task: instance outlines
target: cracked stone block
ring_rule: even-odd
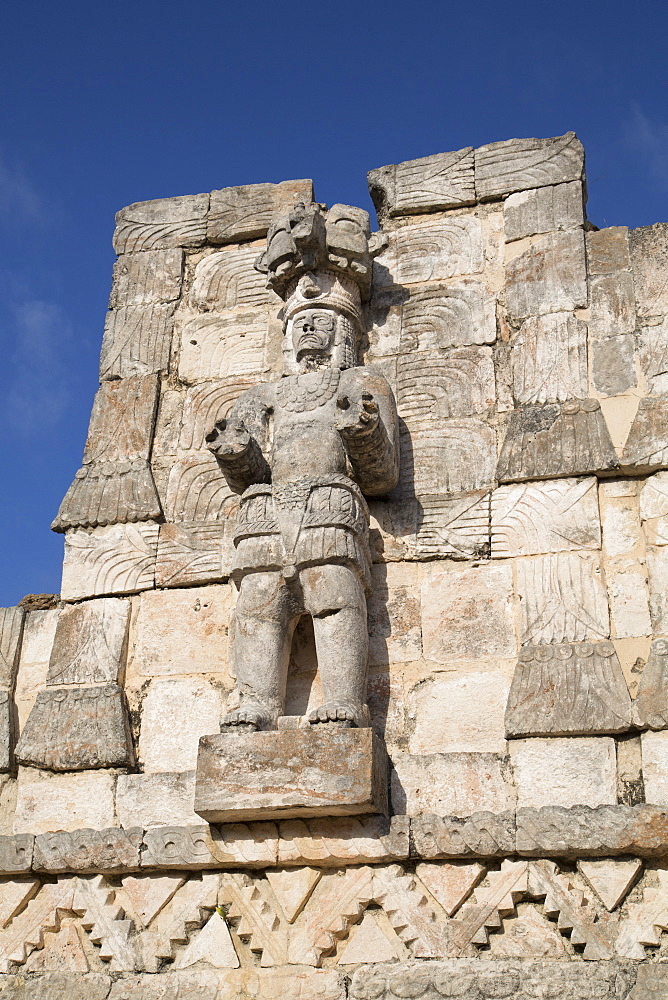
[[[581,181],[584,173],[584,149],[574,133],[569,132],[562,136],[542,139],[538,138],[514,139],[484,145],[475,149],[475,178],[476,194],[479,199],[498,198],[509,193],[572,181]]]
[[[507,242],[538,234],[583,226],[584,220],[583,185],[579,180],[562,184],[558,184],[511,194],[503,203],[505,238]]]
[[[381,167],[370,171],[367,176],[370,193],[380,218],[416,214],[474,204],[475,197],[473,147],[467,147],[460,150],[442,153]]]
[[[549,738],[511,740],[509,746],[518,799],[518,807],[530,806],[537,807],[550,805],[572,806],[580,803],[592,806],[616,803],[616,768],[615,741],[608,737],[574,737],[569,739]]]

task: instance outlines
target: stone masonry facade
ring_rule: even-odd
[[[598,229],[587,221],[584,152],[575,134],[547,139],[516,139],[382,167],[368,174],[382,239],[364,309],[362,363],[385,380],[397,401],[400,443],[399,484],[384,496],[370,497],[367,699],[371,726],[390,759],[386,801],[374,813],[207,824],[194,808],[199,740],[220,733],[221,720],[238,706],[230,640],[237,593],[232,570],[239,499],[222,476],[204,437],[250,388],[280,379],[283,365],[282,299],[253,268],[273,219],[314,198],[310,180],[252,185],[131,205],[117,213],[114,275],[101,352],[100,378],[83,459],[52,526],[66,538],[61,595],[0,612],[0,998],[29,1000],[319,1000],[548,998],[656,1000],[668,996],[668,575],[668,226]],[[301,727],[322,698],[311,619],[304,617],[292,640],[283,726]]]

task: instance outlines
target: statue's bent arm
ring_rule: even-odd
[[[367,368],[357,367],[343,373],[337,405],[339,411],[338,428],[344,441],[355,478],[363,493],[369,496],[380,496],[389,492],[397,485],[399,474],[399,444],[398,421],[393,393],[385,379],[379,374]]]
[[[206,437],[206,445],[216,458],[230,489],[240,495],[251,485],[258,483],[268,483],[271,479],[270,468],[264,456],[262,445],[266,445],[271,410],[264,397],[262,387],[258,386],[244,392],[235,403],[227,418],[217,421],[213,429]]]

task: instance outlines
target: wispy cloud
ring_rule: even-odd
[[[624,139],[628,148],[637,150],[645,161],[649,174],[663,187],[668,188],[668,122],[652,119],[636,104],[632,104],[629,119],[625,124],[624,133]]]
[[[72,337],[72,328],[58,305],[38,300],[24,302],[13,308],[13,350],[10,355],[7,388],[3,401],[6,421],[23,436],[30,437],[39,429],[53,427],[62,419],[70,401],[67,374],[63,358],[64,350]]]

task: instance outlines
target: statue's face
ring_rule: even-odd
[[[314,308],[302,311],[295,315],[292,321],[292,341],[295,357],[300,366],[305,367],[312,365],[319,365],[329,360],[333,347],[336,328],[336,316],[331,310]]]

